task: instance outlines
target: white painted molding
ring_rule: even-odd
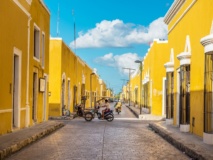
[[[203,136],[203,142],[207,144],[213,145],[213,134],[205,133],[204,131]]]
[[[164,64],[165,69],[166,67],[166,72],[174,72],[174,50],[175,49],[171,48],[170,59],[170,61]]]
[[[183,132],[189,132],[190,130],[190,125],[188,124],[180,124],[180,131]]]
[[[166,119],[166,125],[172,125],[173,123],[173,119]]]
[[[213,34],[209,34],[211,35],[208,35],[204,37],[200,40],[201,44],[204,46],[204,50],[205,54],[213,54]]]
[[[13,0],[13,1],[25,14],[29,17],[30,17],[30,13],[24,8],[18,0]]]
[[[12,109],[3,109],[5,110],[0,110],[0,113],[3,113],[12,112]]]
[[[49,15],[50,15],[50,12],[46,5],[44,4],[43,0],[40,0],[41,3],[44,8],[45,8]]]
[[[163,77],[162,82],[162,94],[163,92],[162,97],[162,116],[166,115],[165,114],[166,104],[166,84],[165,86],[166,77]]]
[[[180,65],[189,65],[191,62],[191,54],[190,54],[187,52],[183,52],[178,55],[177,56],[178,60],[180,60]]]
[[[185,47],[184,52],[183,52],[178,55],[177,56],[178,60],[180,60],[180,65],[189,65],[191,62],[191,48],[189,35],[187,35],[186,38]]]
[[[210,30],[210,34],[213,34],[213,19],[212,21],[212,25]]]
[[[186,0],[175,0],[174,2],[168,11],[165,16],[164,21],[166,24],[170,24],[169,23],[180,9],[182,7]]]
[[[50,37],[50,40],[58,40],[62,41],[62,38],[60,37]]]
[[[26,0],[29,5],[31,5],[32,1],[33,0]]]
[[[197,1],[198,0],[194,0],[189,6],[178,19],[170,29],[168,32],[168,35],[180,21],[185,15],[193,6]],[[164,22],[165,22],[165,21],[164,20]]]

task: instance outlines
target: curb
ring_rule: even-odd
[[[135,117],[139,118],[139,115],[133,110],[128,106],[126,104],[127,109],[128,107],[129,109],[135,116]]]
[[[7,157],[16,152],[20,150],[24,147],[48,135],[60,128],[64,126],[64,124],[63,123],[59,123],[57,124],[56,124],[48,128],[47,128],[40,132],[33,135],[32,136],[25,139],[2,150],[0,150],[0,160],[2,160]]]
[[[174,138],[171,134],[172,133],[167,132],[166,130],[160,129],[157,125],[153,123],[149,123],[149,127],[152,129],[163,138],[169,142],[171,144],[181,151],[183,152],[190,157],[196,160],[198,159],[200,160],[204,160],[207,158],[205,158],[200,154],[197,153],[192,149],[188,147]]]

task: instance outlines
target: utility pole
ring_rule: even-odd
[[[57,38],[59,35],[59,24],[60,18],[60,14],[59,3],[58,5],[58,9],[57,22]]]
[[[123,90],[123,89],[125,81],[127,82],[129,80],[124,79],[120,79],[123,81],[122,88],[122,92]],[[124,97],[126,102],[127,97],[127,86],[126,88],[126,95],[125,93],[126,96]]]
[[[74,51],[76,55],[76,30],[75,17],[74,10],[72,10],[73,19],[74,23]]]
[[[122,68],[124,69],[128,69],[129,71],[129,107],[130,105],[130,85],[131,73],[132,70],[136,70],[135,69],[129,68]]]

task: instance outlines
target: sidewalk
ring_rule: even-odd
[[[14,153],[24,147],[47,135],[64,126],[65,125],[61,122],[53,121],[48,121],[41,123],[31,127],[23,129],[21,129],[12,133],[10,133],[0,136],[0,160],[1,160],[10,155]]]
[[[209,145],[204,143],[202,140],[202,138],[197,136],[190,133],[186,133],[180,132],[179,127],[176,127],[172,125],[166,125],[164,120],[160,122],[150,123],[149,126],[151,128],[162,137],[177,148],[192,158],[195,159],[204,160],[202,159],[208,160],[212,160],[213,158],[213,145]]]
[[[179,127],[176,127],[172,125],[166,125],[166,121],[154,121],[150,123],[149,122],[149,127],[174,146],[186,154],[190,157],[197,160],[197,159],[202,160],[213,160],[213,145],[209,145],[204,143],[201,137],[199,137],[190,133],[186,133],[180,132]],[[124,105],[129,108],[133,113],[136,117],[140,118],[140,108],[137,108],[132,106],[128,106],[128,103]],[[147,120],[161,120],[159,119],[154,119],[158,117],[153,116],[150,116],[150,114],[142,113],[143,118],[140,119]],[[162,120],[165,118],[161,119]]]
[[[143,111],[141,115],[140,112],[140,108],[135,107],[130,105],[130,106],[127,104],[123,104],[128,108],[129,108],[132,113],[138,118],[141,120],[164,120],[164,117],[160,116],[158,116],[152,115],[144,112]]]

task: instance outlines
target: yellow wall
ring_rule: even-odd
[[[38,0],[33,0],[31,6],[23,0],[19,0],[20,4],[25,9],[21,9],[14,1],[10,0],[1,0],[0,5],[0,21],[5,23],[1,23],[0,28],[0,72],[3,76],[0,80],[0,86],[1,90],[0,97],[0,135],[13,131],[13,124],[12,120],[13,110],[15,116],[19,115],[17,128],[22,128],[27,127],[34,124],[31,120],[32,102],[32,86],[33,66],[37,67],[39,72],[39,77],[43,77],[43,73],[49,74],[48,66],[49,42],[49,19],[50,17],[48,12]],[[41,69],[39,62],[35,63],[33,59],[33,36],[34,38],[33,26],[35,22],[40,29],[40,31],[44,32],[46,37],[45,40],[45,52],[46,60],[44,69]],[[18,76],[20,83],[20,91],[17,97],[18,97],[20,104],[15,106],[20,108],[17,113],[13,109],[13,79],[14,53],[18,53],[20,65],[20,73]],[[37,115],[37,122],[43,121],[43,93],[38,93],[38,97],[37,102],[38,106]],[[48,107],[48,99],[47,101],[47,109]],[[29,24],[29,30],[27,29]],[[48,93],[48,87],[47,90]]]
[[[204,48],[200,43],[200,39],[210,33],[211,23],[212,25],[213,14],[212,10],[213,2],[208,0],[197,1],[193,4],[194,0],[187,0],[176,14],[172,20],[168,25],[169,33],[168,35],[169,45],[170,48],[174,48],[174,55],[175,59],[174,66],[175,71],[174,74],[174,91],[175,93],[174,124],[177,124],[177,117],[178,113],[176,113],[177,107],[177,87],[178,89],[177,82],[177,70],[180,66],[180,61],[176,58],[178,54],[184,51],[185,47],[186,40],[186,36],[189,35],[190,39],[191,53],[191,60],[190,83],[190,123],[192,123],[192,118],[195,117],[195,126],[193,129],[193,133],[198,134],[196,135],[202,136],[203,132],[203,127],[204,97],[203,92],[204,94]],[[190,5],[193,6],[188,10],[184,16],[182,16],[183,14]],[[192,126],[191,131],[192,133]]]
[[[148,97],[148,106],[151,110],[150,113],[154,115],[163,115],[162,105],[163,89],[163,80],[166,76],[164,65],[169,59],[169,56],[168,45],[167,41],[154,40],[152,44],[145,57],[144,56],[142,75],[143,87],[144,89],[145,83],[144,85],[145,78],[148,79],[146,84],[150,85],[149,86]],[[131,78],[131,85],[133,86],[132,91],[133,94],[134,92],[135,85],[139,87],[138,92],[138,99],[140,96],[140,75],[136,75],[132,80]],[[142,97],[142,104],[144,107],[144,97]],[[139,98],[138,101],[140,101]]]

